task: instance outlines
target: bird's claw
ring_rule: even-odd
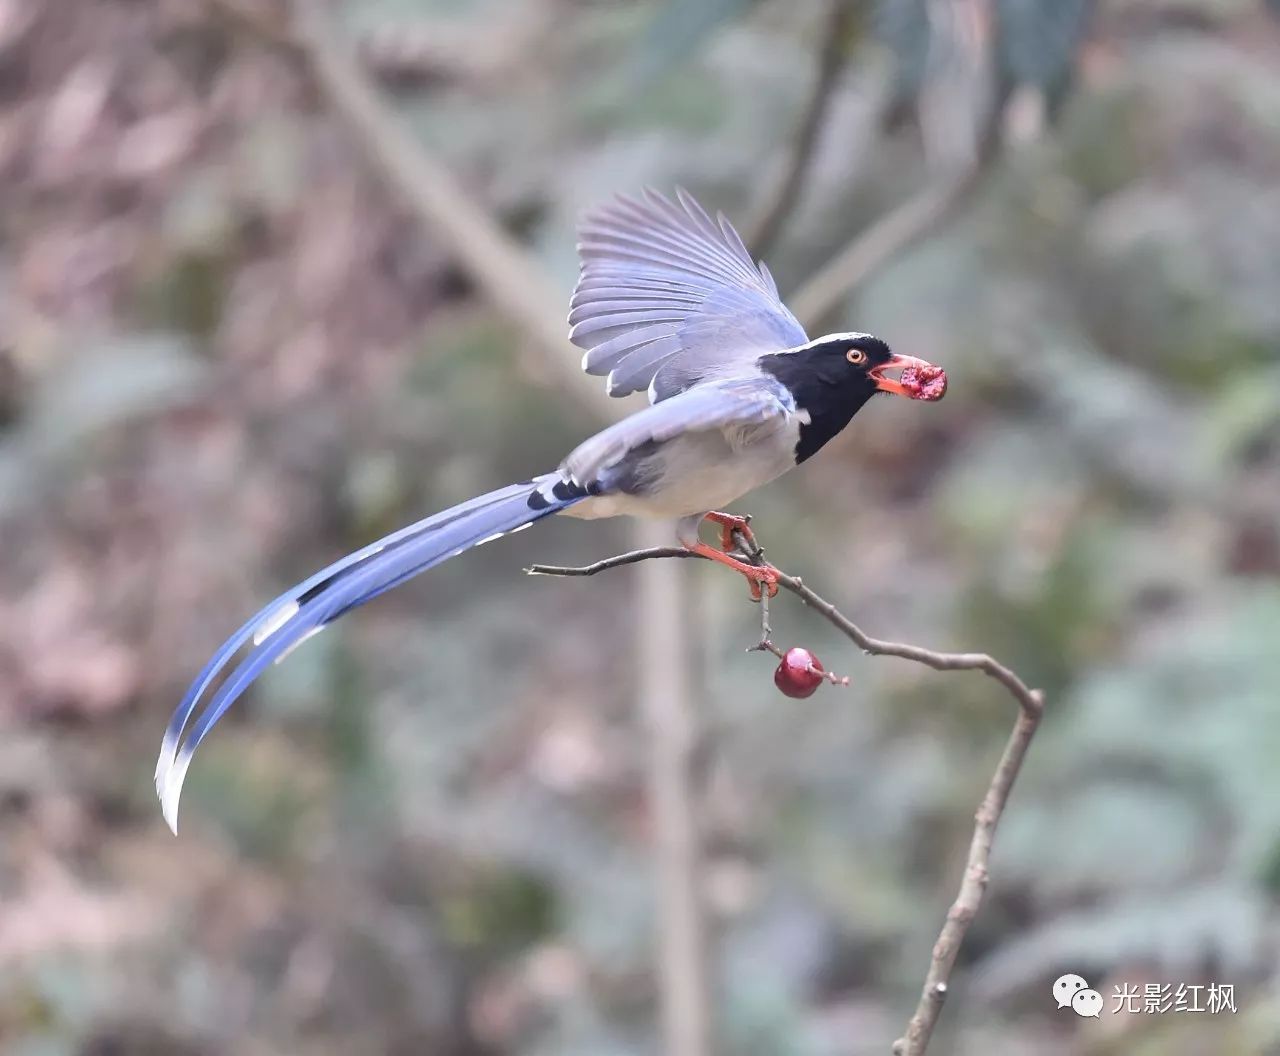
[[[773,599],[778,593],[778,570],[767,564],[753,564],[733,556],[703,542],[699,541],[685,544],[691,552],[729,567],[746,577],[751,591],[751,598],[756,601],[761,600],[764,590],[768,590],[768,596]]]
[[[720,543],[722,551],[729,553],[738,548],[735,533],[739,534],[751,550],[759,550],[754,534],[749,526],[751,519],[749,515],[737,515],[719,512],[710,512],[703,518],[720,526]]]
[[[751,517],[715,511],[705,514],[703,519],[719,526],[720,530],[720,551],[716,552],[712,547],[699,543],[693,548],[706,556],[729,565],[747,578],[752,602],[760,602],[766,589],[770,599],[778,594],[777,570],[768,565],[751,563],[763,554],[750,527]],[[750,560],[742,560],[734,554],[740,554]],[[745,544],[745,551],[740,544]]]
[[[763,589],[767,591],[770,599],[777,596],[779,589],[776,570],[769,566],[763,566],[755,569],[753,573],[743,573],[747,579],[752,601],[758,603],[762,601]]]

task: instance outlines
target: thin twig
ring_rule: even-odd
[[[900,657],[940,671],[973,670],[982,672],[1005,688],[1019,705],[1012,732],[978,810],[962,881],[935,944],[919,1003],[902,1037],[893,1044],[893,1056],[923,1056],[942,1010],[960,947],[982,902],[989,879],[989,860],[997,826],[1043,713],[1042,692],[1030,688],[1016,673],[987,654],[940,652],[911,644],[872,637],[798,578],[778,570],[777,585],[794,594],[867,654]],[[680,548],[656,547],[622,554],[580,567],[535,565],[526,570],[529,574],[587,576],[650,559],[695,556]],[[738,533],[736,539],[747,559],[760,564],[761,551]],[[764,639],[770,638],[767,613],[762,615]]]
[[[770,621],[770,609],[771,599],[768,591],[762,591],[758,602],[761,616],[761,633],[758,642],[747,648],[746,652],[766,652],[781,660],[786,660],[787,652],[779,647],[772,639],[772,629]],[[846,676],[840,676],[823,668],[813,657],[809,671],[818,673],[824,681],[837,686],[849,686],[851,679]],[[763,552],[758,550],[755,555],[749,554],[740,555],[749,560]]]
[[[996,829],[1043,713],[1043,701],[1039,690],[1028,690],[1025,700],[1014,693],[1020,705],[1009,739],[986,792],[975,815],[975,827],[958,893],[947,914],[945,922],[933,947],[930,964],[920,999],[903,1036],[893,1043],[893,1056],[923,1056],[938,1021],[948,992],[951,974],[963,940],[980,906],[989,882],[989,861]]]
[[[576,577],[592,576],[608,570],[656,558],[683,558],[706,560],[704,556],[681,547],[655,547],[632,551],[583,566],[563,566],[536,564],[526,567],[523,572],[531,576]]]
[[[748,244],[757,258],[766,255],[798,200],[809,172],[812,158],[833,97],[835,87],[848,60],[850,31],[854,21],[855,0],[832,0],[822,28],[823,37],[816,76],[788,155],[785,167],[764,202],[745,226]]]
[[[1038,714],[1043,708],[1037,691],[1030,689],[1013,671],[985,653],[956,653],[940,652],[912,644],[876,638],[868,635],[834,606],[797,578],[773,567],[778,573],[778,585],[795,595],[869,655],[893,656],[917,662],[939,671],[972,670],[981,671],[1003,685],[1015,698],[1023,709]],[[670,558],[703,558],[680,547],[653,547],[623,553],[583,566],[561,566],[534,564],[525,569],[526,574],[561,577],[593,576],[612,569],[653,559]],[[759,553],[742,544],[743,552],[750,559]]]

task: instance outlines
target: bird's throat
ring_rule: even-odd
[[[874,384],[862,374],[851,374],[842,357],[837,363],[830,355],[802,351],[763,356],[759,361],[761,368],[775,376],[792,394],[798,411],[802,413],[795,458],[797,463],[803,462],[816,453],[847,426],[852,418],[875,392]]]
[[[815,454],[845,428],[862,404],[852,405],[847,403],[815,410],[798,400],[801,410],[807,412],[810,420],[801,424],[795,451],[796,464],[802,463]]]

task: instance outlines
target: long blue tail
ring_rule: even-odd
[[[175,832],[180,795],[192,756],[211,728],[267,667],[341,615],[453,556],[565,509],[587,497],[588,491],[553,474],[505,487],[450,508],[389,535],[332,564],[273,600],[223,643],[188,689],[166,729],[155,773],[156,786],[166,821]],[[234,655],[252,639],[252,649],[223,682],[184,739],[183,733],[212,681],[225,670]]]

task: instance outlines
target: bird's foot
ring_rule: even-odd
[[[712,511],[704,515],[704,519],[720,526],[721,532],[721,548],[726,554],[736,549],[735,532],[740,534],[751,549],[759,549],[754,535],[750,528],[750,516],[744,516]]]
[[[739,560],[708,544],[701,542],[686,546],[692,552],[728,566],[746,577],[751,593],[752,600],[759,602],[762,598],[762,590],[767,590],[770,599],[778,594],[778,570],[767,564],[755,565]]]

